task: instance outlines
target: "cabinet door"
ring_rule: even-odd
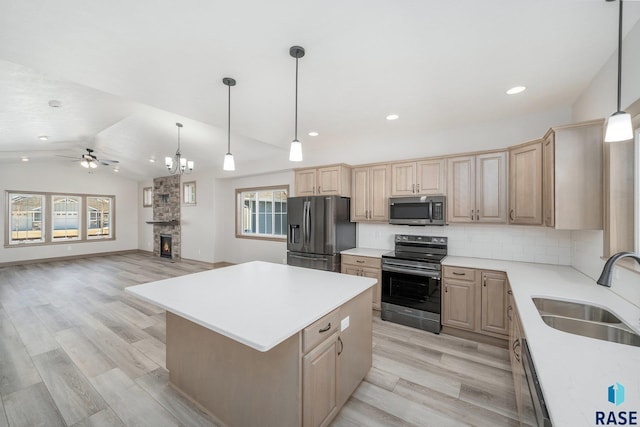
[[[341,170],[340,166],[332,166],[330,167],[319,168],[317,171],[317,180],[318,190],[317,194],[322,195],[340,195],[341,189],[340,185],[341,183]]]
[[[338,383],[337,379],[338,365],[338,333],[335,333],[303,358],[303,394],[302,398],[303,404],[303,426],[312,427],[328,425],[338,411],[337,400]]]
[[[377,281],[373,288],[372,305],[373,309],[380,310],[381,308],[381,269],[366,268],[362,268],[362,276],[370,278],[376,279]]]
[[[416,165],[416,193],[419,194],[429,195],[434,194],[445,194],[445,182],[446,178],[445,171],[445,167],[446,163],[445,159],[439,159],[437,160],[430,160],[418,161]]]
[[[509,163],[510,171],[510,178],[509,182],[510,192],[510,203],[509,218],[511,224],[517,224],[542,225],[542,144],[539,140],[538,142],[515,148],[510,151],[510,159]]]
[[[389,168],[386,164],[379,166],[374,166],[370,167],[369,176],[370,180],[369,183],[370,187],[369,202],[369,219],[376,221],[388,221],[389,215],[389,204],[388,200],[389,196]]]
[[[456,222],[470,222],[474,221],[475,209],[475,156],[466,156],[447,159],[447,219],[449,223]]]
[[[543,198],[544,220],[544,225],[548,227],[555,227],[555,136],[553,132],[551,132],[544,140],[543,161]]]
[[[481,330],[504,335],[508,335],[508,321],[507,317],[508,297],[507,291],[508,285],[506,274],[499,272],[482,272],[481,287]]]
[[[370,204],[369,200],[370,192],[370,172],[368,167],[363,167],[361,168],[354,168],[352,171],[352,196],[350,204],[351,214],[350,220],[353,222],[367,221],[369,217]]]
[[[444,283],[444,292],[442,304],[442,321],[443,325],[470,330],[475,330],[475,289],[476,285],[475,282],[463,281],[448,279]]]
[[[404,163],[395,163],[391,165],[391,196],[410,196],[416,194],[416,184],[415,180],[416,172],[416,162],[408,162]]]
[[[507,165],[507,156],[506,152],[497,153],[485,154],[476,156],[476,197],[475,202],[476,216],[476,221],[488,223],[507,223],[507,182],[506,177]]]
[[[295,192],[296,196],[307,196],[316,194],[316,169],[306,169],[295,171]]]

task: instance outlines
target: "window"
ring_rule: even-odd
[[[72,240],[76,240],[80,238],[81,202],[81,198],[77,196],[52,196],[52,203],[53,207],[52,212],[52,241]]]
[[[196,205],[196,181],[192,181],[183,183],[183,204],[188,205]]]
[[[280,240],[286,238],[287,216],[287,197],[289,189],[288,186],[278,186],[276,187],[267,187],[247,189],[240,189],[236,190],[237,202],[237,224],[236,237],[269,239]]]
[[[111,221],[112,197],[87,197],[87,235],[88,239],[111,238]]]
[[[143,189],[143,207],[152,207],[153,205],[153,191],[152,187],[146,187],[144,188]]]
[[[29,244],[43,245],[74,242],[85,242],[89,240],[109,240],[115,238],[114,218],[115,196],[84,195],[80,194],[40,193],[13,191],[6,191],[5,240],[5,247],[17,247]]]
[[[35,194],[31,194],[9,193],[9,213],[8,217],[9,226],[8,243],[12,244],[44,242],[44,233],[43,214],[45,207],[45,199],[43,195]]]

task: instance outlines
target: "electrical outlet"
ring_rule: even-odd
[[[350,317],[348,316],[341,320],[341,332],[347,329],[349,326]]]

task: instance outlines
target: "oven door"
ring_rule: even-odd
[[[392,271],[383,267],[382,276],[382,302],[415,309],[428,312],[441,314],[441,288],[440,271],[403,272],[398,268],[392,268]]]

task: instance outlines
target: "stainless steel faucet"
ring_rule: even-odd
[[[630,257],[634,259],[640,264],[640,255],[630,252],[618,252],[608,259],[598,280],[597,281],[598,284],[604,286],[611,287],[612,276],[613,268],[615,264],[618,260],[623,258]]]

